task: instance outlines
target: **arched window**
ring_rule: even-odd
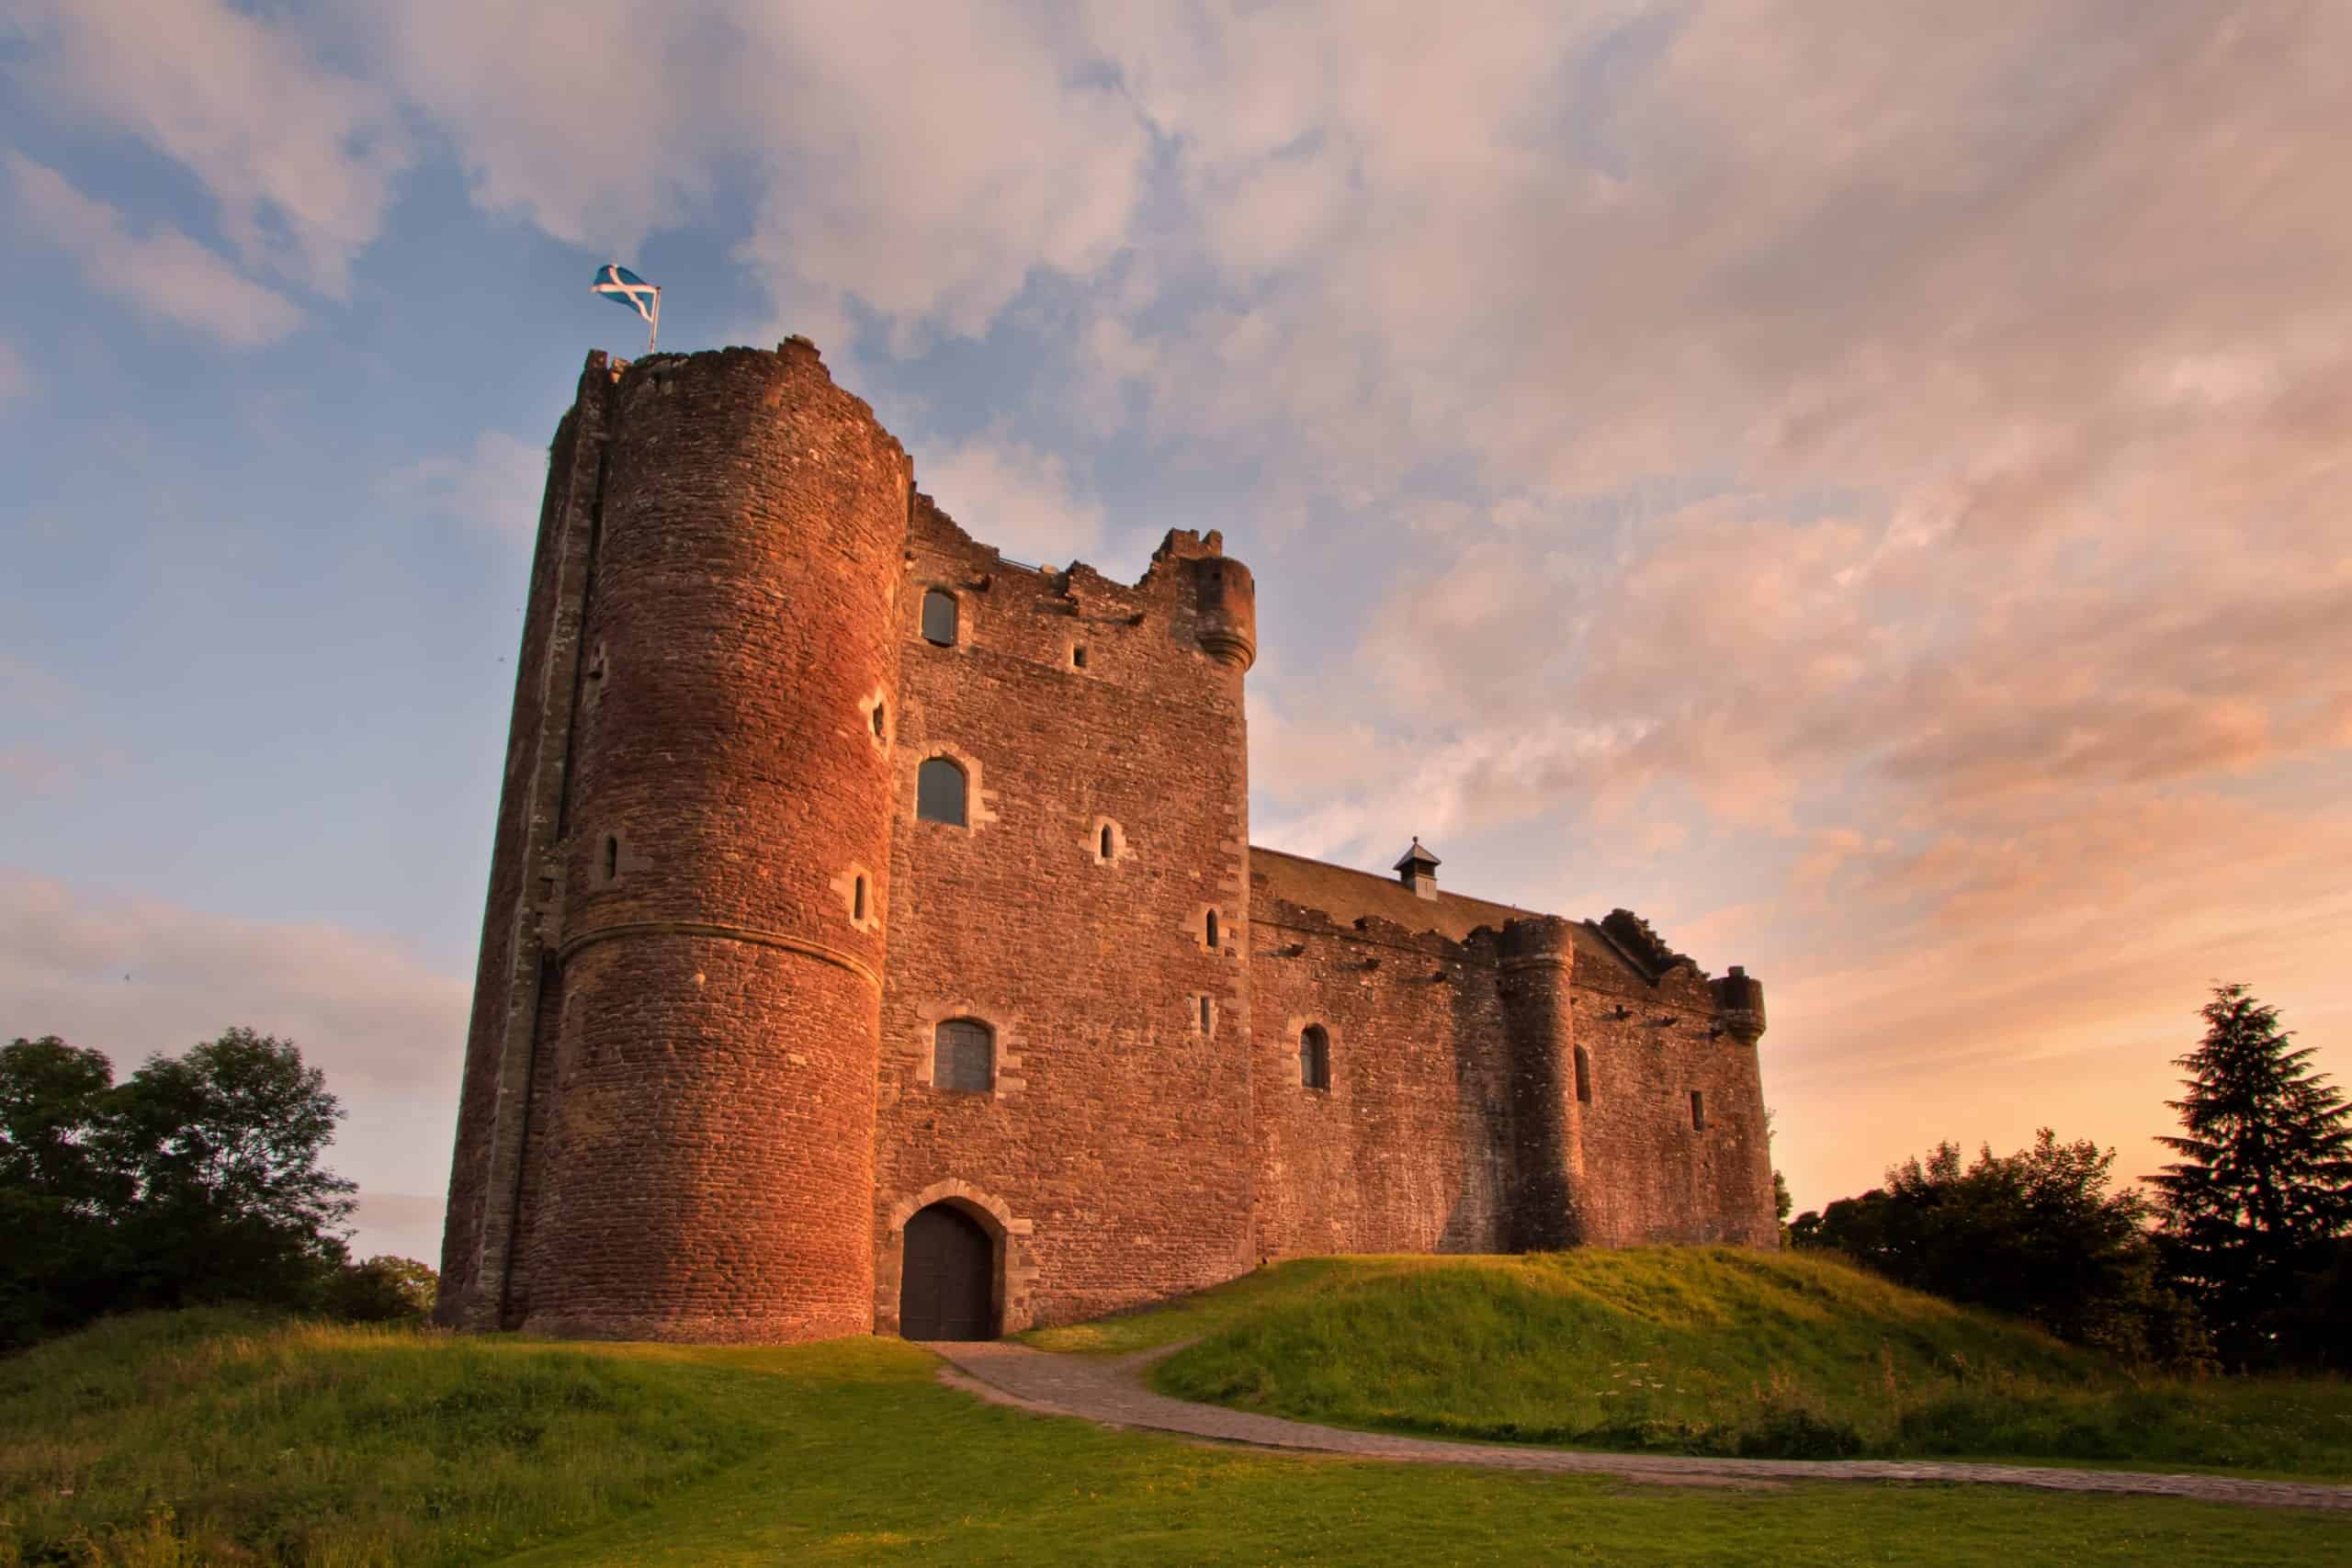
[[[1574,1049],[1574,1063],[1576,1095],[1578,1102],[1591,1104],[1593,1098],[1589,1058],[1586,1050],[1579,1045]]]
[[[1218,951],[1220,944],[1220,935],[1218,916],[1216,910],[1211,909],[1205,915],[1205,938],[1207,947],[1213,952]]]
[[[1110,826],[1106,825],[1100,831],[1100,852],[1102,859],[1106,861],[1114,859],[1114,830]]]
[[[878,740],[887,739],[887,723],[886,705],[878,701],[874,707],[871,714],[871,723],[873,735]]]
[[[974,1020],[963,1019],[944,1021],[936,1027],[934,1042],[933,1084],[941,1089],[962,1092],[987,1092],[992,1089],[994,1078],[993,1035],[988,1025]]]
[[[1329,1089],[1329,1045],[1327,1032],[1320,1025],[1308,1025],[1301,1032],[1299,1046],[1299,1062],[1302,1086],[1309,1089],[1326,1090]]]
[[[967,825],[967,777],[961,767],[948,758],[935,757],[925,760],[919,768],[917,812],[920,818],[960,826]]]
[[[938,646],[954,646],[957,640],[958,607],[956,596],[943,590],[933,589],[925,592],[922,608],[922,633],[925,639]]]

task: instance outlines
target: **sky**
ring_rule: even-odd
[[[1941,1139],[2014,1150],[2042,1126],[2117,1147],[2119,1174],[2148,1173],[2211,984],[2249,983],[2343,1084],[2352,1064],[2352,6],[2277,0],[1323,4],[782,5],[762,0],[408,0],[401,6],[0,1],[0,1037],[55,1033],[133,1066],[241,1023],[298,1041],[349,1110],[330,1161],[362,1184],[356,1247],[434,1259],[543,454],[589,348],[639,352],[640,324],[585,287],[608,260],[663,285],[665,349],[810,338],[914,454],[919,484],[1010,557],[1136,575],[1165,529],[1217,527],[1259,581],[1261,657],[1248,682],[1256,842],[1379,870],[1418,832],[1454,890],[1583,917],[1629,906],[1712,972],[1741,963],[1767,985],[1764,1089],[1799,1208],[1859,1191]]]

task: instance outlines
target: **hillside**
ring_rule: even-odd
[[[1781,1564],[2215,1562],[2314,1564],[2341,1561],[2342,1517],[2156,1498],[2078,1497],[2009,1489],[1801,1484],[1758,1492],[1633,1486],[1607,1479],[1304,1458],[1200,1445],[994,1406],[937,1382],[938,1360],[921,1347],[869,1337],[769,1348],[582,1344],[324,1326],[209,1311],[129,1316],[0,1360],[0,1568],[417,1568],[496,1562],[569,1568],[760,1563],[1200,1564],[1530,1562],[1573,1541],[1580,1561],[1647,1564],[1769,1560]],[[1330,1305],[1405,1268],[1356,1262],[1271,1269],[1212,1298],[1081,1331],[1099,1342],[1284,1314],[1319,1295]]]
[[[1659,1248],[1495,1258],[1320,1258],[1282,1264],[1166,1309],[1030,1336],[1043,1348],[1118,1352],[1199,1337],[1152,1373],[1164,1393],[1330,1424],[1445,1436],[1615,1449],[1798,1457],[1848,1455],[2027,1458],[2241,1470],[2328,1479],[2352,1478],[2352,1391],[2340,1382],[2278,1381],[2188,1383],[2144,1375],[1994,1314],[1962,1309],[1817,1256]]]

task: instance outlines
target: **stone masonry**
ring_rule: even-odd
[[[1016,564],[972,538],[920,491],[899,446],[798,338],[778,347],[617,361],[593,353],[553,445],[519,667],[450,1188],[440,1314],[451,1325],[605,1337],[768,1341],[899,1330],[907,1222],[944,1203],[988,1236],[993,1327],[1072,1321],[1223,1281],[1273,1256],[1347,1251],[1482,1251],[1679,1240],[1770,1246],[1776,1234],[1757,1062],[1761,988],[1738,970],[1713,979],[1627,912],[1576,922],[1442,893],[1418,845],[1391,879],[1250,846],[1243,678],[1255,654],[1254,583],[1216,536],[1171,531],[1138,582]],[[950,809],[917,808],[925,778],[948,781]]]

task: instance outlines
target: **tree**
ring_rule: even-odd
[[[1779,1239],[1781,1247],[1787,1247],[1791,1243],[1790,1217],[1792,1208],[1792,1199],[1782,1173],[1776,1168],[1772,1172],[1775,1214],[1779,1228]]]
[[[422,1322],[430,1316],[437,1297],[437,1274],[432,1268],[416,1260],[386,1254],[342,1267],[327,1288],[324,1303],[327,1313],[352,1322]]]
[[[2192,1310],[2161,1284],[2156,1253],[2145,1234],[2148,1202],[2135,1189],[2109,1190],[2115,1154],[2087,1140],[2062,1143],[2045,1127],[2030,1147],[2009,1156],[1994,1156],[1987,1146],[1965,1167],[1959,1145],[1942,1143],[1927,1157],[1888,1168],[1885,1187],[1804,1215],[1790,1228],[1795,1246],[1834,1248],[1903,1285],[2026,1317],[2064,1339],[2102,1348],[2135,1359],[2174,1362],[2200,1360],[2205,1347]]]
[[[2187,1072],[2183,1099],[2166,1102],[2179,1114],[2184,1132],[2157,1141],[2180,1157],[2150,1180],[2157,1191],[2167,1261],[2180,1280],[2203,1300],[2226,1359],[2235,1365],[2257,1365],[2280,1356],[2278,1315],[2290,1310],[2334,1261],[2332,1243],[2352,1226],[2352,1111],[2340,1092],[2309,1067],[2313,1047],[2292,1047],[2274,1009],[2259,1002],[2243,984],[2223,984],[2199,1011],[2208,1027],[2200,1044],[2174,1063]]]
[[[294,1044],[235,1027],[178,1058],[156,1055],[119,1086],[104,1055],[50,1039],[16,1042],[0,1053],[0,1217],[12,1242],[0,1255],[0,1337],[17,1344],[112,1310],[234,1299],[309,1307],[347,1256],[339,1231],[352,1210],[352,1183],[320,1168],[317,1158],[343,1112],[317,1069],[305,1067]]]
[[[24,1343],[81,1322],[101,1311],[113,1288],[103,1258],[108,1249],[108,1224],[130,1189],[95,1136],[114,1087],[112,1066],[103,1053],[73,1048],[52,1035],[37,1040],[17,1039],[0,1050],[0,1235],[8,1239],[0,1251],[0,1348]]]

